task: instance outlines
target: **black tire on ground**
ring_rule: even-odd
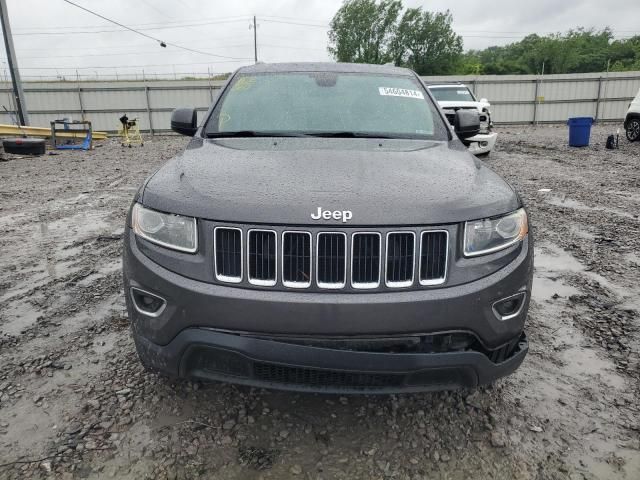
[[[632,142],[640,140],[640,118],[633,118],[628,121],[626,129],[626,136],[628,140]]]
[[[30,138],[9,138],[2,141],[4,151],[7,153],[22,155],[41,155],[45,154],[46,147],[46,143],[44,139]]]

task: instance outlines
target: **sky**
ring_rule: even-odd
[[[134,78],[161,76],[167,77],[229,72],[242,65],[253,63],[253,14],[257,17],[258,60],[266,62],[309,61],[331,61],[326,49],[329,23],[343,0],[251,0],[247,1],[189,0],[72,0],[78,4],[166,43],[168,47],[162,48],[157,41],[123,29],[61,0],[7,0],[10,20],[21,74],[24,79],[51,78]],[[530,33],[544,34],[564,31],[580,26],[599,29],[609,26],[618,39],[640,33],[640,0],[617,0],[613,9],[610,2],[599,0],[538,0],[526,2],[507,0],[480,1],[476,0],[403,0],[405,7],[420,7],[433,11],[451,10],[454,30],[463,37],[464,49],[477,49],[514,42]],[[0,53],[0,75],[7,76],[6,54]]]

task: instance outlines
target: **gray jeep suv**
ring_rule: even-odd
[[[410,70],[385,65],[303,64],[257,64],[234,72],[198,127],[194,109],[175,109],[171,122],[173,130],[193,137],[184,151],[150,176],[137,193],[127,218],[123,259],[126,300],[138,357],[147,369],[175,376],[292,390],[382,393],[477,386],[514,372],[529,350],[524,330],[531,289],[533,245],[526,214],[518,194],[488,167],[469,153],[459,139],[478,134],[478,112],[458,111],[452,128],[419,77]]]

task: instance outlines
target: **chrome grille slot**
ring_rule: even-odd
[[[351,283],[354,288],[363,289],[379,287],[380,281],[381,245],[381,235],[378,233],[354,233],[352,237],[351,262]]]
[[[346,283],[346,234],[339,232],[318,233],[317,242],[316,269],[316,280],[319,288],[336,289],[343,288]]]
[[[311,284],[312,267],[311,254],[311,234],[306,232],[287,231],[283,233],[282,248],[282,281],[284,286],[294,288],[308,288]]]
[[[413,282],[414,272],[415,233],[411,232],[389,232],[387,236],[386,269],[386,286],[395,288],[411,286]]]
[[[223,227],[215,227],[214,234],[215,239],[214,243],[215,273],[218,280],[233,283],[239,283],[242,279],[243,262],[242,255],[242,232],[239,228]]]
[[[444,283],[446,277],[446,273],[448,256],[448,231],[425,231],[421,233],[420,268],[419,266],[420,274],[419,280],[421,285],[435,285]]]
[[[276,273],[277,237],[275,231],[253,229],[248,232],[247,264],[248,278],[249,282],[255,285],[266,286],[274,286],[276,282],[277,271]]]

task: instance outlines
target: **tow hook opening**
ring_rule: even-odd
[[[517,316],[521,311],[525,302],[526,296],[526,292],[521,292],[499,300],[493,304],[492,308],[495,316],[501,320],[508,320]]]
[[[164,310],[166,306],[166,300],[159,296],[147,291],[135,287],[131,287],[130,292],[134,306],[139,313],[153,317],[158,317]]]

